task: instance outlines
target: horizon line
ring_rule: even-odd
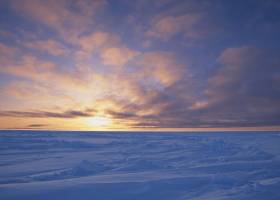
[[[169,132],[176,133],[182,133],[201,132],[264,132],[278,132],[280,131],[279,127],[278,129],[233,129],[231,130],[227,129],[205,130],[200,130],[196,129],[192,130],[74,130],[56,129],[58,130],[52,129],[0,129],[0,131],[31,131],[50,132],[126,132],[135,132],[135,133],[139,132],[143,132],[147,133],[150,132],[155,133],[160,132],[165,133]]]

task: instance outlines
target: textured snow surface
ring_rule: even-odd
[[[280,134],[275,132],[196,133],[152,133],[66,132],[7,131],[0,131],[0,200],[18,199],[22,200],[39,199],[75,199],[80,200],[87,199],[108,200],[112,199],[125,200],[150,199],[154,200],[175,199],[212,200],[231,199],[280,200]]]

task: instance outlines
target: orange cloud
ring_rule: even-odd
[[[178,63],[177,59],[176,58],[173,54],[166,52],[152,52],[148,53],[145,53],[137,62],[137,76],[144,79],[148,78],[148,77],[153,79],[165,86],[167,86],[177,81],[181,78],[183,70],[183,68],[182,64]]]
[[[23,108],[23,101],[24,103],[24,107],[29,108],[46,108],[48,109],[58,105],[70,107],[75,105],[75,99],[69,94],[64,94],[67,92],[63,89],[62,92],[60,88],[55,88],[46,84],[34,83],[35,82],[25,81],[15,81],[6,85],[1,88],[1,92],[7,97],[10,99],[15,99],[22,102],[21,105]]]
[[[122,66],[126,64],[130,60],[136,56],[140,54],[140,52],[128,48],[122,43],[120,38],[114,34],[107,32],[98,31],[88,35],[80,36],[71,42],[78,45],[80,49],[75,52],[76,59],[78,62],[87,60],[92,54],[99,55],[104,65],[118,66]]]
[[[46,77],[49,73],[50,71],[54,70],[55,66],[55,64],[51,62],[47,61],[41,61],[36,58],[32,56],[23,56],[21,60],[20,64],[16,64],[16,62],[15,61],[14,65],[9,65],[2,68],[0,69],[2,73],[3,72],[17,76],[18,76],[35,79],[46,79],[43,77]]]
[[[96,32],[75,38],[71,42],[79,47],[76,49],[75,54],[75,58],[78,62],[86,60],[94,53],[100,54],[105,48],[110,48],[108,47],[116,46],[120,44],[120,38],[117,36],[111,33],[99,31]]]
[[[6,65],[10,64],[13,59],[14,56],[17,50],[16,48],[10,47],[7,46],[1,43],[0,44],[0,63],[2,66],[0,67],[4,67]]]
[[[139,52],[123,47],[117,48],[119,47],[112,47],[114,48],[110,48],[103,50],[102,54],[101,52],[101,57],[105,65],[120,66],[120,67],[124,65],[130,60],[134,58],[135,56],[139,55]]]
[[[82,50],[89,52],[94,52],[92,51],[100,50],[106,47],[114,45],[119,43],[119,38],[116,36],[107,32],[103,32],[100,31],[84,36],[78,38],[76,42],[77,43],[81,46]]]
[[[27,42],[24,44],[26,47],[38,50],[43,51],[55,56],[64,56],[68,54],[69,52],[69,50],[62,44],[52,39],[49,39],[45,41],[35,41]]]
[[[9,57],[13,56],[16,50],[15,48],[9,47],[5,45],[0,43],[0,56],[7,57],[7,56]]]
[[[82,75],[80,75],[74,71],[61,71],[56,64],[50,61],[41,60],[33,56],[26,55],[19,58],[8,65],[0,68],[0,72],[27,79],[33,81],[37,83],[43,84],[49,87],[54,87],[62,90],[65,92],[70,92],[74,90],[79,91],[83,91],[86,87],[85,80],[81,79]]]
[[[194,24],[195,24],[200,20],[201,16],[202,15],[196,14],[185,14],[187,15],[175,16],[157,16],[153,21],[151,27],[147,32],[147,36],[164,40],[166,40],[175,35],[175,34],[182,33],[192,32],[192,28]]]
[[[54,0],[50,0],[46,1],[42,0],[26,0],[24,1],[12,1],[12,7],[19,12],[24,14],[26,16],[39,21],[48,26],[53,28],[61,34],[68,37],[76,36],[80,33],[86,30],[88,26],[92,24],[92,20],[94,15],[98,9],[106,4],[105,0],[87,1],[72,1],[62,0],[58,1]]]

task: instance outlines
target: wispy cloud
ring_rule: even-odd
[[[130,60],[136,56],[139,55],[139,52],[122,47],[123,48],[117,48],[113,47],[115,48],[110,48],[106,49],[101,53],[101,57],[105,65],[109,65],[122,67],[124,65]]]
[[[69,52],[69,51],[64,45],[59,42],[52,39],[50,39],[43,41],[45,40],[32,41],[26,42],[24,45],[27,47],[32,49],[41,51],[46,52],[51,55],[58,56],[64,56],[68,54]]]
[[[147,81],[149,78],[160,83],[161,84],[165,86],[167,86],[179,80],[184,74],[187,70],[187,66],[186,66],[179,62],[175,55],[169,52],[159,51],[157,52],[151,52],[145,53],[141,56],[138,59],[135,63],[135,68],[137,75],[141,77],[141,79]]]
[[[147,36],[157,38],[164,40],[168,40],[169,38],[178,34],[183,34],[187,36],[198,37],[196,36],[195,36],[193,26],[197,23],[198,23],[202,16],[199,14],[195,13],[193,14],[189,14],[178,16],[159,16],[154,19],[152,23],[151,27],[147,32]]]
[[[90,25],[92,25],[93,18],[98,9],[106,4],[106,2],[102,0],[92,1],[68,1],[62,0],[58,2],[51,0],[47,1],[37,0],[26,0],[22,1],[11,1],[12,7],[20,14],[22,14],[27,17],[31,20],[36,20],[47,26],[51,27],[56,31],[61,34],[65,37],[70,38],[77,35],[83,31]]]
[[[32,128],[30,129],[34,128],[35,129],[48,127],[50,125],[48,124],[31,124],[26,127],[27,128]]]
[[[37,118],[70,118],[85,117],[89,117],[94,115],[94,111],[93,109],[89,109],[89,110],[82,111],[78,110],[69,110],[62,112],[58,112],[40,111],[0,111],[0,117],[18,117]]]

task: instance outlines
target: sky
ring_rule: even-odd
[[[280,130],[280,0],[239,0],[233,1],[213,0],[47,0],[0,0],[0,129],[82,130],[240,130]]]

